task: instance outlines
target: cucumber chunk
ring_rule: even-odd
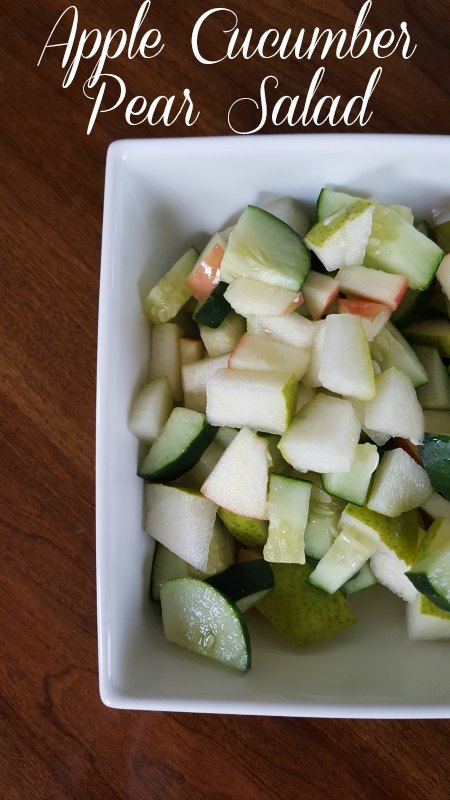
[[[246,624],[239,609],[219,591],[207,583],[197,579],[188,577],[169,580],[162,584],[160,597],[164,632],[167,639],[194,652],[223,663],[245,673],[250,668],[251,660],[250,640]]]
[[[426,384],[428,380],[428,375],[426,369],[409,343],[397,330],[390,322],[387,322],[382,331],[376,336],[371,344],[371,352],[374,359],[380,366],[382,371],[385,371],[392,367],[395,367],[406,375],[410,377],[414,387],[417,388]]]
[[[224,296],[225,293],[228,288],[228,284],[224,281],[220,281],[208,296],[201,304],[194,313],[192,317],[197,323],[214,329],[219,327],[224,321],[231,311],[231,305]]]
[[[191,247],[158,282],[148,295],[144,304],[145,313],[152,323],[164,323],[173,319],[180,310],[184,306],[191,296],[191,291],[185,284],[185,280],[193,269],[199,254],[195,247]]]
[[[153,482],[172,481],[193,467],[207,448],[214,438],[217,428],[209,424],[203,414],[186,408],[176,407],[172,412],[156,440],[152,445],[139,470],[139,476]]]
[[[330,494],[360,506],[364,505],[372,476],[378,465],[379,459],[377,448],[374,444],[357,444],[355,457],[348,472],[344,473],[322,473],[322,480],[325,490]]]
[[[272,571],[269,565],[263,558],[234,564],[206,581],[237,604],[242,613],[250,608],[272,588],[274,583]]]
[[[423,465],[426,470],[434,490],[442,495],[448,500],[450,500],[450,435],[446,434],[430,434],[426,433],[420,452]]]
[[[308,482],[281,475],[271,474],[269,481],[269,490],[268,511],[269,521],[268,538],[264,548],[264,558],[268,561],[282,563],[305,563],[304,533],[306,528],[312,484]]]
[[[411,582],[420,593],[424,595],[435,605],[446,612],[450,612],[450,528],[447,529],[447,541],[442,543],[441,547],[432,551],[430,554],[412,566],[410,571],[406,573]]]
[[[338,533],[338,525],[343,509],[343,505],[342,501],[336,499],[325,492],[317,486],[313,486],[311,491],[308,518],[304,536],[306,557],[315,561],[320,560],[325,554],[331,546]]]
[[[350,595],[358,593],[376,584],[377,581],[370,567],[369,563],[365,563],[356,574],[341,587],[341,590],[344,595]]]
[[[298,292],[310,268],[310,254],[302,239],[289,225],[263,209],[250,205],[243,212],[230,236],[221,266],[221,279],[229,283],[234,279],[240,277],[246,277]]]
[[[336,538],[330,548],[317,565],[309,577],[308,582],[327,594],[333,594],[360,570],[377,548],[377,543],[371,535],[344,529]]]

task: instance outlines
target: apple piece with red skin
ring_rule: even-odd
[[[382,303],[360,299],[352,298],[338,298],[338,313],[346,313],[360,316],[363,327],[368,341],[372,341],[375,337],[383,328],[389,319],[392,313],[392,309],[388,306]]]
[[[219,283],[220,277],[220,268],[225,250],[225,242],[220,234],[216,234],[210,241],[206,247],[202,252],[193,269],[186,279],[185,284],[195,298],[202,302],[210,295],[215,286]]]
[[[345,267],[340,269],[337,275],[341,291],[346,294],[385,304],[394,310],[398,307],[408,287],[407,279],[403,276],[361,266]]]
[[[254,315],[288,315],[303,303],[303,297],[302,292],[283,288],[261,281],[245,277],[239,277],[232,280],[227,289],[224,296],[236,313],[246,317]]]
[[[336,279],[313,270],[311,270],[308,275],[302,286],[302,290],[306,304],[313,320],[319,320],[325,313],[337,296],[339,289],[339,283]]]
[[[395,448],[401,448],[412,458],[419,464],[422,464],[421,460],[420,455],[419,447],[415,445],[407,439],[400,437],[395,437],[392,439],[392,443]]]

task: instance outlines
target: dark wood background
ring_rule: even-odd
[[[302,95],[319,63],[238,60],[201,68],[190,52],[190,30],[201,13],[214,5],[201,0],[153,0],[147,22],[160,29],[167,47],[155,61],[118,59],[109,70],[123,75],[130,95],[153,97],[190,88],[201,115],[193,130],[180,123],[170,128],[128,127],[121,109],[101,116],[89,138],[85,133],[91,106],[81,89],[93,66],[85,62],[71,87],[62,89],[61,49],[48,52],[38,69],[38,57],[56,20],[68,4],[64,0],[16,1],[2,4],[1,66],[2,112],[1,137],[2,217],[0,320],[2,339],[1,353],[2,437],[0,567],[0,795],[3,800],[59,800],[181,798],[225,800],[271,798],[382,800],[446,800],[450,799],[449,721],[338,721],[118,712],[103,707],[98,697],[95,586],[94,465],[96,334],[104,168],[107,145],[115,139],[131,136],[227,135],[227,108],[237,96],[256,95],[261,79],[270,72],[279,76],[281,93]],[[384,75],[370,104],[375,114],[365,131],[450,134],[449,58],[450,10],[447,0],[375,0],[368,22],[371,28],[394,27],[405,18],[418,49],[410,61],[394,56],[383,63]],[[242,29],[352,25],[361,4],[358,0],[283,0],[233,1]],[[132,0],[79,0],[80,28],[131,28],[139,3]],[[348,98],[362,91],[377,62],[369,56],[360,60],[326,61],[326,91]],[[290,130],[266,125],[264,132]],[[249,126],[252,120],[241,113],[241,122]]]

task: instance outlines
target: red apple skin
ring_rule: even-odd
[[[419,448],[411,443],[410,441],[401,437],[394,437],[392,440],[393,446],[401,448],[412,458],[420,465],[422,465]]]
[[[349,290],[348,294],[359,299],[364,299],[373,302],[377,302],[380,304],[386,305],[393,311],[398,307],[408,287],[407,279],[397,275],[395,276],[398,280],[398,288],[395,294],[393,292],[391,296],[391,301],[384,299],[382,304],[379,298],[375,296],[375,292],[367,291],[367,288],[362,285],[355,289]],[[395,277],[388,273],[384,273],[391,277]],[[341,290],[347,294],[346,289]]]
[[[335,286],[327,297],[318,315],[312,315],[313,321],[317,321],[323,317],[336,298],[339,292],[339,285]]]
[[[303,304],[304,300],[303,294],[300,290],[293,299],[288,305],[283,312],[283,316],[288,315]]]
[[[350,298],[339,298],[338,303],[338,313],[348,313],[364,317],[372,321],[381,313],[388,311],[390,315],[392,309],[388,306],[384,304],[376,302]]]
[[[203,259],[198,261],[191,273],[185,280],[185,284],[195,298],[202,302],[208,297],[220,279],[220,268],[224,253],[224,249],[216,242]]]

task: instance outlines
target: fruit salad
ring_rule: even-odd
[[[403,600],[410,638],[450,640],[450,213],[432,226],[414,218],[411,209],[324,188],[317,199],[316,220],[310,221],[298,200],[280,197],[263,206],[247,205],[233,226],[215,233],[201,252],[192,246],[166,273],[147,296],[144,309],[153,330],[148,381],[132,399],[128,428],[146,447],[137,471],[144,481],[144,525],[155,544],[149,599],[161,605],[162,624],[167,640],[244,672],[251,666],[251,642],[246,612],[258,613],[295,647],[304,647],[336,635],[357,621],[351,596],[379,584]]]

